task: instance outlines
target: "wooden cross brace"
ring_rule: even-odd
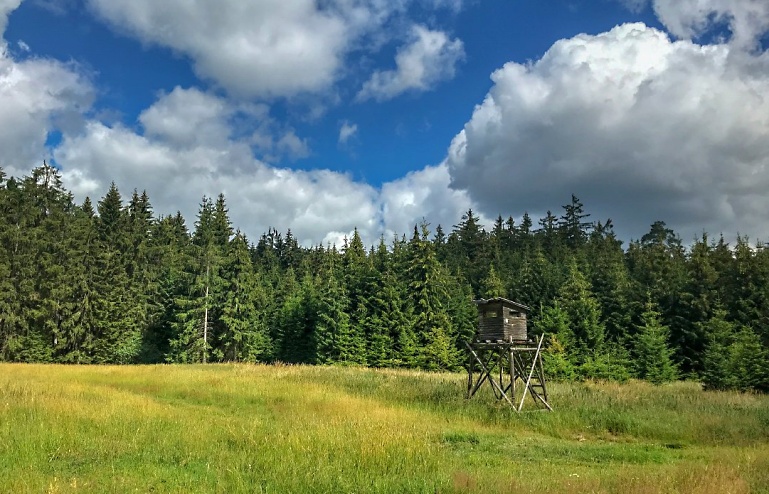
[[[467,342],[464,343],[473,358],[470,359],[468,373],[468,382],[467,399],[473,397],[483,383],[488,380],[497,399],[505,399],[509,404],[515,408],[514,401],[506,394],[511,388],[511,384],[504,386],[504,375],[502,367],[502,361],[506,352],[494,350],[485,353],[485,361],[479,353]],[[476,381],[474,377],[474,364],[477,362],[480,366],[480,372]],[[495,380],[492,371],[499,366],[499,381]],[[499,362],[494,362],[495,357]],[[505,349],[505,345],[500,349]]]
[[[527,392],[531,393],[533,399],[542,403],[548,410],[552,411],[552,407],[548,404],[546,390],[544,373],[541,356],[541,349],[544,339],[544,335],[540,335],[536,349],[532,348],[520,349],[511,348],[511,360],[513,360],[513,367],[516,374],[512,379],[514,385],[516,377],[520,377],[523,382],[523,376],[527,376],[525,381],[523,393],[521,400],[516,410],[521,412],[526,396]],[[539,384],[531,382],[534,378]],[[524,356],[531,357],[528,361]],[[541,387],[541,393],[536,389]]]
[[[475,345],[465,342],[470,355],[468,371],[467,398],[472,398],[483,384],[488,381],[496,398],[506,400],[518,413],[522,410],[527,394],[530,393],[534,402],[540,402],[546,409],[553,411],[548,402],[541,356],[541,348],[545,336],[539,336],[536,346],[517,346],[512,342],[481,343],[477,341]],[[523,390],[519,403],[516,396],[516,380],[523,382]],[[479,374],[475,377],[475,364],[480,365]],[[495,378],[494,370],[498,370],[498,378]]]

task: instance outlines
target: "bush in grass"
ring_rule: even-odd
[[[630,378],[629,366],[629,358],[627,352],[621,345],[610,342],[601,342],[598,348],[587,348],[583,342],[579,342],[571,328],[571,321],[567,312],[556,300],[553,305],[542,308],[540,317],[536,327],[543,332],[548,333],[547,345],[543,353],[543,361],[546,374],[549,379],[566,381],[579,378],[604,380],[625,381]]]
[[[537,328],[541,333],[547,333],[546,346],[543,352],[543,362],[546,374],[550,379],[559,380],[572,380],[576,378],[574,344],[574,336],[569,326],[568,316],[556,301],[553,305],[541,308],[541,317],[537,323]]]
[[[626,350],[617,344],[610,344],[602,351],[597,351],[585,357],[579,369],[580,376],[585,379],[607,380],[623,382],[631,378],[629,357]]]
[[[545,373],[548,379],[552,379],[558,381],[569,381],[574,380],[577,376],[574,365],[569,358],[564,345],[560,341],[556,335],[550,335],[548,339],[548,345],[543,354],[543,362]]]

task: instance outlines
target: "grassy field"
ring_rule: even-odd
[[[288,493],[311,492],[513,492],[732,493],[769,492],[769,396],[703,392],[692,382],[657,387],[638,382],[626,384],[550,384],[551,402],[557,411],[516,414],[498,403],[485,388],[470,402],[463,399],[464,375],[321,367],[240,365],[87,367],[0,364],[0,492],[239,492]]]

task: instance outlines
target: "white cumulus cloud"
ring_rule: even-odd
[[[170,93],[162,97],[153,105],[140,114],[139,119],[143,126],[147,136],[160,138],[177,146],[191,145],[197,142],[216,145],[225,143],[229,140],[230,128],[227,121],[236,111],[227,101],[196,89],[184,89],[177,87]]]
[[[752,50],[757,49],[760,38],[769,30],[769,3],[765,0],[617,0],[632,11],[639,11],[651,4],[656,15],[660,21],[671,34],[681,39],[695,39],[721,26],[728,28],[731,35],[729,42],[738,48]]]
[[[463,44],[460,39],[450,39],[445,32],[432,30],[420,25],[413,25],[409,43],[398,51],[395,58],[396,66],[395,70],[376,71],[364,85],[357,96],[358,101],[373,98],[377,100],[388,100],[408,91],[426,91],[432,89],[437,83],[454,77],[457,65],[465,56]]]
[[[619,232],[639,238],[653,221],[661,219],[677,229],[688,240],[701,231],[749,234],[769,239],[769,224],[765,213],[769,208],[769,95],[769,55],[732,56],[732,45],[703,46],[687,41],[671,41],[665,33],[641,24],[628,24],[597,36],[582,35],[556,42],[540,60],[529,64],[508,63],[492,75],[494,86],[449,148],[448,165],[454,187],[467,190],[489,215],[553,209],[568,202],[571,192],[581,198],[596,220],[612,215]]]
[[[117,30],[147,43],[167,47],[190,58],[198,75],[221,86],[234,95],[241,97],[277,97],[326,91],[345,73],[345,57],[353,50],[376,49],[392,37],[391,30],[386,27],[391,19],[404,14],[412,0],[331,0],[320,2],[313,0],[200,0],[193,2],[185,0],[86,0],[93,11]],[[462,3],[457,0],[436,0],[429,8],[458,9]]]
[[[65,182],[81,200],[86,194],[98,199],[113,179],[125,195],[135,188],[147,190],[158,214],[171,214],[180,208],[190,226],[194,221],[197,206],[202,196],[215,196],[221,192],[227,197],[234,224],[253,236],[266,231],[268,227],[291,228],[307,242],[320,241],[332,230],[352,230],[356,225],[369,232],[377,229],[376,190],[365,184],[357,183],[345,175],[324,170],[300,171],[272,167],[254,157],[248,141],[227,138],[233,129],[229,122],[233,109],[225,100],[198,90],[176,88],[142,113],[140,119],[145,131],[142,135],[121,125],[110,126],[91,120],[81,134],[67,135],[54,155],[62,168]],[[297,145],[284,136],[278,144],[292,147]]]
[[[338,140],[339,144],[346,144],[348,140],[356,134],[358,130],[358,126],[355,124],[345,121],[344,121],[340,128]]]
[[[403,178],[384,184],[381,190],[381,196],[383,220],[387,234],[398,233],[410,234],[415,226],[423,219],[430,223],[432,230],[440,224],[445,231],[450,231],[452,226],[460,221],[462,214],[475,207],[466,191],[450,189],[450,178],[448,168],[444,163],[436,166],[428,166],[421,170],[410,172]],[[481,218],[481,224],[491,224],[486,218]]]
[[[105,193],[110,182],[114,181],[126,197],[134,189],[146,189],[157,214],[172,214],[180,208],[190,227],[194,222],[201,197],[225,193],[233,224],[247,233],[252,240],[272,226],[284,231],[290,228],[304,244],[337,242],[357,227],[367,244],[374,244],[381,234],[395,232],[404,233],[423,216],[434,222],[455,222],[468,202],[465,193],[449,190],[446,167],[429,167],[379,189],[352,179],[349,175],[328,170],[304,171],[273,167],[255,158],[249,140],[229,137],[234,132],[230,121],[234,108],[221,98],[195,89],[176,88],[143,112],[140,117],[144,134],[120,125],[109,126],[97,121],[89,122],[82,133],[67,135],[54,154],[62,168],[65,183],[81,201],[87,194],[95,200]]]
[[[20,5],[22,0],[0,0],[0,35],[2,35],[6,29],[7,25],[8,16]]]
[[[83,75],[77,66],[43,58],[33,58],[22,61],[15,60],[10,53],[6,40],[0,40],[0,165],[8,174],[19,175],[48,157],[46,142],[51,132],[58,129],[69,129],[79,126],[84,112],[88,111],[93,99],[93,89],[87,77]],[[16,0],[0,0],[0,36],[6,27],[7,17],[21,2]]]
[[[118,29],[131,34],[145,42],[168,47],[190,57],[198,74],[203,78],[217,82],[233,93],[249,96],[257,95],[280,96],[305,91],[315,91],[327,87],[334,79],[341,63],[340,55],[346,48],[347,41],[345,20],[330,12],[319,9],[315,0],[264,0],[256,2],[244,2],[240,0],[215,0],[191,2],[184,0],[88,0],[92,9]]]
[[[757,47],[757,43],[760,37],[769,30],[769,2],[762,0],[654,0],[654,10],[660,20],[672,34],[684,38],[695,38],[706,32],[714,26],[720,23],[727,24],[732,35],[731,43],[740,48],[753,49]]]

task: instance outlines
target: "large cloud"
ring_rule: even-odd
[[[256,159],[247,139],[234,140],[230,138],[233,129],[229,120],[235,111],[225,100],[198,90],[177,88],[142,113],[139,119],[145,129],[143,135],[119,125],[111,127],[99,122],[90,122],[82,134],[67,136],[55,153],[56,161],[62,166],[66,184],[81,198],[86,195],[101,196],[113,179],[126,195],[134,188],[146,188],[158,214],[169,214],[180,208],[191,225],[194,220],[197,206],[203,195],[214,196],[221,192],[228,198],[234,224],[253,236],[266,231],[268,227],[291,228],[306,241],[322,241],[330,231],[350,231],[355,225],[372,234],[378,229],[377,220],[376,191],[368,185],[354,182],[348,176],[328,171],[297,171],[272,167]]]
[[[321,2],[314,0],[204,0],[193,2],[185,0],[87,0],[92,10],[119,30],[130,34],[147,43],[164,46],[190,57],[198,74],[205,79],[214,81],[235,95],[249,97],[290,96],[298,93],[325,91],[342,75],[346,56],[350,51],[378,47],[392,35],[385,26],[390,19],[405,12],[411,0],[332,0]],[[431,8],[459,8],[459,1],[434,1]]]
[[[83,113],[88,110],[93,98],[93,91],[89,81],[76,66],[46,59],[31,58],[21,61],[13,58],[4,39],[0,41],[0,165],[9,174],[20,174],[47,157],[46,142],[51,131],[64,128],[71,129],[79,125]],[[20,4],[20,0],[0,0],[0,36],[7,25],[7,16]]]
[[[428,168],[378,190],[347,175],[327,170],[301,171],[272,167],[254,158],[248,138],[232,138],[234,129],[231,118],[238,110],[221,98],[193,89],[176,88],[142,113],[139,119],[144,129],[143,134],[116,124],[111,127],[96,121],[90,122],[83,133],[66,137],[54,156],[62,167],[65,183],[81,199],[88,194],[95,199],[104,194],[109,183],[114,180],[125,195],[135,188],[147,190],[157,214],[170,214],[180,207],[189,225],[193,223],[201,197],[225,193],[234,225],[242,229],[253,239],[272,226],[284,231],[289,227],[305,244],[333,242],[339,245],[343,237],[357,227],[368,244],[373,244],[380,235],[394,231],[404,233],[423,215],[436,222],[456,221],[456,214],[469,203],[455,200],[464,197],[463,193],[449,191],[447,170]],[[197,129],[201,132],[202,139],[193,139]]]
[[[498,212],[520,214],[523,209],[540,212],[566,203],[572,192],[582,199],[597,220],[612,215],[620,232],[638,238],[653,220],[663,219],[689,239],[701,231],[749,234],[769,239],[769,226],[765,211],[769,210],[769,114],[769,56],[744,54],[731,45],[700,46],[689,41],[672,42],[666,34],[641,24],[623,25],[598,36],[582,35],[555,43],[540,61],[525,65],[510,62],[492,75],[494,86],[450,147],[448,161],[453,187],[466,189],[490,216]]]
[[[317,90],[330,84],[340,67],[339,53],[344,50],[347,43],[343,19],[318,9],[314,0],[267,0],[256,2],[244,2],[240,0],[223,0],[192,2],[180,0],[88,0],[96,12],[121,30],[127,31],[144,41],[169,47],[191,57],[196,70],[202,77],[216,81],[235,93],[249,95],[258,94],[283,95],[303,91]]]

